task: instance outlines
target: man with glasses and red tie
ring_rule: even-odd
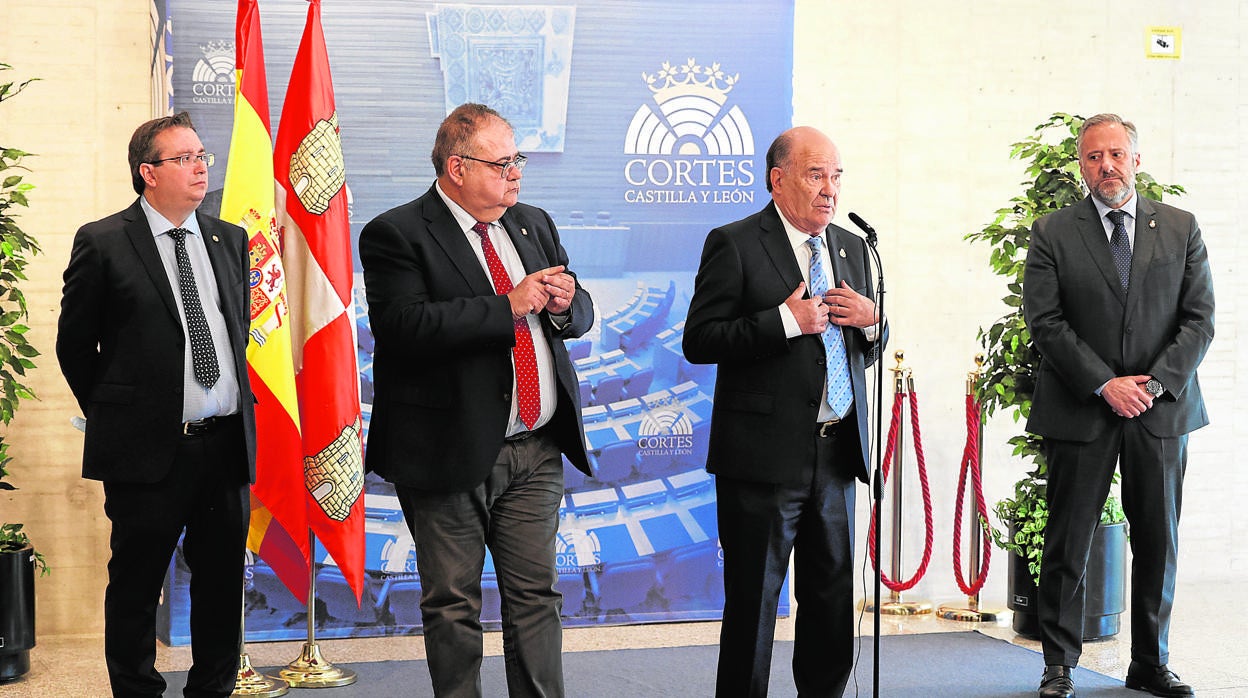
[[[105,605],[105,657],[114,696],[161,696],[167,684],[154,667],[156,611],[165,574],[180,536],[185,532],[183,551],[190,574],[192,663],[184,692],[186,696],[227,696],[233,691],[238,664],[240,599],[249,508],[248,484],[254,480],[255,427],[245,354],[249,326],[247,241],[244,230],[196,210],[206,194],[213,155],[205,151],[186,112],[142,124],[129,143],[129,166],[137,199],[129,208],[78,229],[65,275],[56,349],[62,372],[86,417],[82,476],[103,482],[105,512],[112,524]]]
[[[423,196],[375,217],[362,231],[359,245],[373,335],[375,395],[366,451],[366,467],[393,483],[415,542],[426,650],[436,696],[480,696],[482,574],[487,548],[492,554],[502,601],[503,639],[508,687],[511,696],[562,696],[560,596],[556,586],[555,544],[559,504],[564,492],[562,455],[589,474],[579,407],[579,384],[563,340],[583,335],[593,324],[592,300],[576,280],[551,218],[543,210],[517,202],[525,157],[517,152],[512,128],[495,110],[481,104],[464,104],[452,111],[438,129],[432,154],[437,181]]]

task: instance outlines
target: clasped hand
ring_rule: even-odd
[[[518,319],[530,313],[544,310],[553,314],[563,314],[569,310],[575,291],[575,280],[571,275],[566,273],[564,265],[558,265],[529,274],[507,294],[511,307],[513,317]]]
[[[829,324],[838,326],[867,327],[878,322],[875,303],[871,299],[856,292],[844,281],[839,288],[829,289],[822,297],[804,298],[806,285],[803,281],[785,301],[804,334],[818,334],[824,332]]]
[[[1127,418],[1133,418],[1142,414],[1153,406],[1154,397],[1143,388],[1151,377],[1146,375],[1134,375],[1117,377],[1109,381],[1102,390],[1101,394],[1116,415]]]

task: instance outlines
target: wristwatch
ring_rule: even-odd
[[[1143,388],[1155,398],[1159,398],[1165,391],[1164,386],[1156,379],[1150,377]]]

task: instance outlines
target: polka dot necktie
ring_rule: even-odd
[[[516,342],[512,353],[517,389],[518,414],[526,426],[531,430],[536,423],[541,409],[540,388],[532,335],[526,316],[513,320]],[[489,237],[489,225],[478,221],[471,229],[480,236],[483,250],[495,290],[498,295],[505,295],[513,289],[511,280]]]
[[[822,334],[825,352],[827,375],[827,402],[838,417],[844,417],[852,404],[853,398],[846,347],[841,327],[830,323]],[[810,274],[811,297],[822,297],[829,289],[829,279],[823,267],[821,250],[823,241],[822,236],[813,236],[807,241],[811,249]]]
[[[193,371],[197,381],[204,386],[210,388],[216,383],[220,375],[218,361],[212,339],[201,303],[194,275],[186,248],[185,237],[189,231],[183,228],[174,228],[167,232],[175,243],[175,254],[178,270],[180,290],[192,352]]]
[[[1113,228],[1110,241],[1110,248],[1123,290],[1127,290],[1129,285],[1131,258],[1132,253],[1124,222],[1126,214],[1124,211],[1115,209],[1106,214],[1113,224]]]

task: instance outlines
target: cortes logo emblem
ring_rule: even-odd
[[[683,410],[665,410],[654,410],[645,414],[639,426],[638,448],[643,456],[664,455],[691,455],[693,447],[693,426],[688,414]]]
[[[193,95],[192,102],[196,104],[233,104],[235,89],[235,45],[233,41],[211,41],[206,45],[199,46],[202,56],[193,66],[191,87]]]
[[[560,574],[568,574],[591,570],[600,570],[602,561],[601,552],[601,544],[596,533],[574,528],[561,529],[557,534],[556,545],[556,566]]]
[[[703,67],[692,57],[683,64],[675,66],[665,60],[657,74],[642,73],[642,78],[652,94],[654,104],[643,104],[636,111],[625,136],[624,154],[642,156],[630,159],[625,166],[625,177],[630,187],[625,193],[627,203],[753,203],[753,192],[746,189],[754,184],[754,139],[749,123],[740,107],[729,103],[728,94],[739,84],[740,74],[726,75],[718,62]]]

